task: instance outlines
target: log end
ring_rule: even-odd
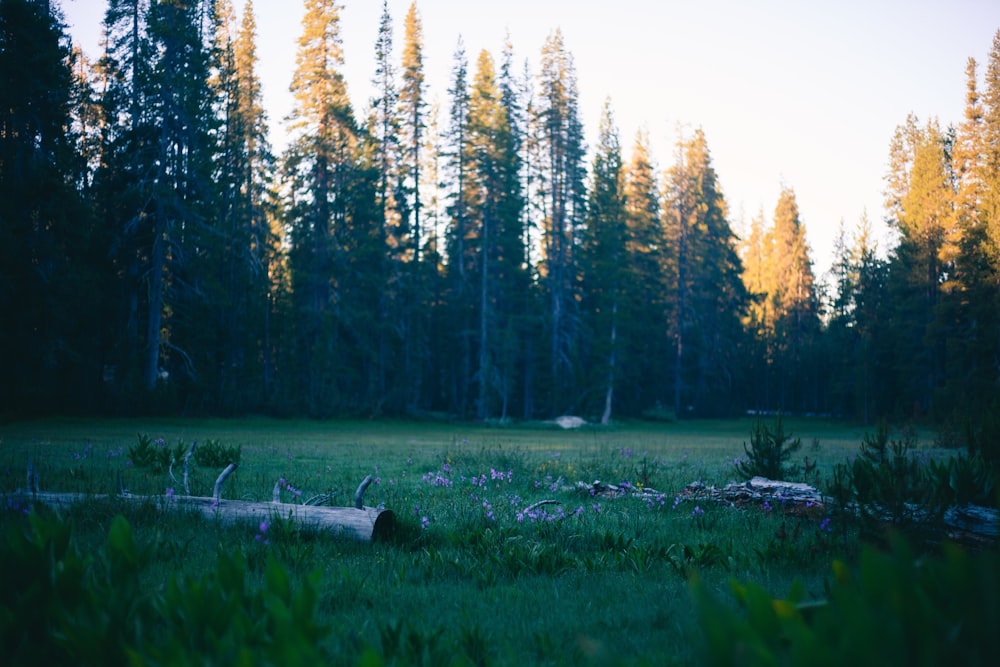
[[[395,531],[395,518],[394,513],[390,510],[382,510],[376,517],[374,523],[372,533],[372,541],[383,541],[391,538]]]

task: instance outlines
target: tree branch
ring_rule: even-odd
[[[362,481],[358,487],[354,495],[354,507],[358,509],[363,509],[363,497],[368,487],[373,482],[373,477],[369,473]]]
[[[237,463],[230,463],[222,472],[217,479],[214,486],[213,497],[217,503],[221,498],[221,489],[223,484],[228,477],[237,467]]]

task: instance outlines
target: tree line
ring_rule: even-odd
[[[290,88],[294,98],[287,148],[278,155],[270,145],[260,85],[253,4],[247,0],[238,19],[232,0],[109,0],[100,57],[91,62],[70,42],[56,6],[40,0],[5,0],[0,7],[0,330],[0,412],[11,416],[63,412],[106,414],[445,415],[483,420],[544,418],[572,412],[596,419],[732,415],[748,410],[830,414],[869,422],[879,417],[974,420],[998,407],[1000,379],[1000,31],[980,82],[977,62],[969,59],[965,120],[956,128],[908,117],[890,140],[885,212],[898,241],[893,248],[877,249],[867,217],[839,235],[836,263],[827,279],[815,276],[794,191],[785,186],[772,216],[761,212],[738,237],[702,130],[680,137],[667,167],[660,169],[643,130],[623,149],[610,100],[602,108],[596,146],[585,145],[574,59],[557,29],[545,40],[536,65],[518,59],[509,40],[498,57],[485,50],[471,58],[458,39],[444,108],[430,104],[424,70],[422,21],[415,1],[404,18],[401,57],[396,59],[394,23],[385,1],[372,56],[373,99],[355,108],[344,81],[339,1],[307,0]]]

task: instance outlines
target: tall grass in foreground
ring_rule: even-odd
[[[62,518],[70,528],[64,550],[78,549],[82,576],[105,582],[126,530],[111,517],[122,515],[134,544],[134,588],[149,600],[119,600],[120,605],[144,604],[152,628],[178,622],[178,609],[198,610],[189,597],[212,589],[259,614],[258,623],[271,623],[267,599],[308,614],[304,641],[338,664],[696,664],[702,654],[699,623],[687,582],[697,572],[702,590],[725,591],[731,578],[754,583],[778,597],[794,594],[803,601],[823,599],[831,558],[855,556],[853,532],[834,529],[829,515],[786,516],[780,507],[739,509],[684,501],[681,492],[693,480],[722,483],[734,478],[748,423],[644,427],[568,432],[545,429],[487,429],[461,425],[365,424],[288,424],[259,422],[163,422],[143,431],[165,448],[207,437],[240,447],[241,467],[225,488],[225,497],[269,499],[276,479],[285,479],[284,501],[299,502],[309,494],[330,494],[334,504],[349,504],[352,491],[365,473],[377,475],[365,502],[385,505],[397,514],[399,526],[394,539],[373,545],[345,542],[299,528],[280,517],[258,525],[226,527],[181,513],[163,511],[158,500],[138,503],[107,499],[82,502]],[[44,490],[114,493],[119,473],[132,493],[161,497],[179,490],[164,470],[130,464],[127,450],[136,443],[135,423],[53,425],[23,425],[2,430],[2,491],[23,486],[25,461],[35,461]],[[576,489],[573,482],[597,479],[646,491],[641,497],[601,498]],[[850,450],[824,444],[803,447],[816,460],[831,462],[858,448],[854,439]],[[21,506],[7,506],[0,515],[4,528],[31,532]],[[195,467],[191,493],[208,494],[218,469]],[[251,642],[235,620],[232,630],[213,626],[217,641]],[[168,664],[167,645],[153,644],[145,654],[149,664]],[[827,433],[849,442],[852,432],[822,424]],[[179,657],[202,646],[193,638],[190,645],[176,647]]]

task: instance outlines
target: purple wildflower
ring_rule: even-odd
[[[260,522],[258,529],[258,533],[255,537],[256,541],[265,545],[269,544],[269,539],[267,538],[267,534],[269,527],[269,522],[265,520]]]

